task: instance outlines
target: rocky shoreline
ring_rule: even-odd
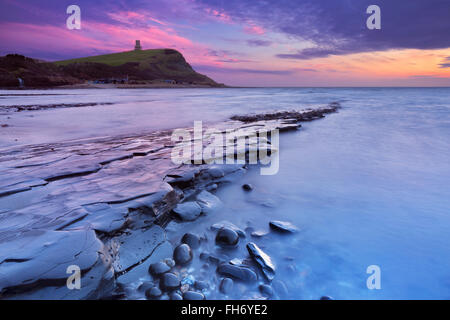
[[[247,241],[246,237],[264,236],[264,232],[243,230],[225,221],[211,226],[211,230],[216,233],[215,240],[186,232],[179,243],[168,238],[166,230],[175,224],[182,229],[183,221],[192,221],[219,210],[222,202],[213,194],[222,184],[232,183],[234,175],[244,174],[249,164],[221,165],[194,164],[176,165],[171,161],[171,152],[174,147],[169,131],[159,131],[143,135],[97,139],[21,147],[2,150],[0,161],[3,178],[0,187],[0,299],[133,299],[145,297],[149,299],[208,299],[211,289],[224,294],[230,291],[234,282],[255,282],[259,279],[265,279],[258,287],[259,293],[264,298],[283,297],[283,284],[273,280],[276,270],[275,264],[256,241]],[[339,106],[336,102],[323,109],[235,117],[219,126],[218,130],[233,130],[238,134],[255,130],[294,130],[301,126],[299,122],[322,118],[325,114],[338,111]],[[212,242],[231,251],[237,246],[245,245],[249,254],[248,260],[226,259],[217,254],[202,251],[201,243]],[[212,283],[196,279],[188,265],[193,257],[202,260],[220,276],[220,283]],[[80,290],[69,290],[66,285],[69,265],[80,266],[82,277]],[[284,221],[268,221],[273,232],[295,232],[297,228]],[[242,189],[252,192],[249,184]]]

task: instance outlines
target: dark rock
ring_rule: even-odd
[[[186,244],[190,246],[191,248],[195,249],[199,247],[200,245],[200,238],[196,235],[192,233],[187,233],[182,237],[181,242]]]
[[[188,291],[183,294],[184,301],[185,300],[204,300],[205,298],[203,294],[196,292],[192,291]]]
[[[144,292],[145,292],[150,289],[154,287],[155,286],[153,282],[149,281],[145,281],[147,282],[142,283],[138,288],[139,291]]]
[[[183,297],[179,294],[175,292],[174,292],[170,295],[170,299],[173,300],[183,300]]]
[[[232,279],[228,278],[223,278],[221,282],[220,283],[219,289],[223,294],[227,294],[231,292],[233,288],[233,284],[234,284]]]
[[[221,245],[230,246],[235,246],[238,244],[239,240],[239,235],[233,230],[227,227],[223,227],[225,228],[220,229],[217,234],[215,239],[217,244]]]
[[[213,255],[210,254],[206,252],[204,252],[200,254],[200,259],[204,261],[207,261],[213,264],[218,264],[224,262],[226,259],[226,257],[223,257],[223,258]]]
[[[202,209],[198,203],[194,202],[190,201],[192,202],[186,202],[178,204],[173,210],[173,211],[178,218],[184,221],[193,221],[199,217],[201,213]]]
[[[199,280],[195,281],[194,287],[199,290],[200,290],[200,291],[208,288],[209,286],[207,282],[205,281],[197,281]]]
[[[329,296],[323,296],[319,299],[322,300],[333,300],[335,299]]]
[[[272,286],[276,294],[282,299],[287,297],[288,295],[288,290],[285,284],[280,280],[275,280],[272,282]]]
[[[230,222],[228,221],[223,221],[216,223],[211,226],[211,230],[215,231],[219,230],[223,228],[227,228],[231,229],[237,233],[240,237],[245,238],[246,236],[245,232],[241,229],[236,226]]]
[[[269,297],[269,298],[273,296],[273,290],[271,286],[264,284],[263,284],[259,286],[259,290],[264,296]]]
[[[166,263],[162,262],[156,262],[158,263],[151,264],[149,268],[149,273],[153,276],[158,277],[167,272],[171,269]]]
[[[248,282],[257,280],[257,276],[255,272],[248,268],[239,266],[235,266],[230,264],[222,264],[218,266],[217,271],[220,275],[231,277],[240,280]]]
[[[173,290],[179,288],[181,284],[179,278],[175,274],[171,273],[165,273],[162,277],[160,281],[160,287],[161,289],[166,291]]]
[[[275,275],[275,266],[270,257],[263,251],[254,243],[248,243],[247,245],[247,249],[250,255],[253,259],[260,267],[263,273],[266,277],[269,280],[273,280],[273,279]]]
[[[253,186],[250,184],[246,184],[242,185],[242,187],[245,191],[249,191],[253,190]]]
[[[174,259],[177,264],[182,265],[189,263],[192,259],[193,255],[190,247],[186,244],[181,244],[175,248],[173,256]]]
[[[157,287],[152,287],[154,288],[148,289],[145,293],[146,297],[149,299],[155,299],[161,296],[162,294],[161,290]]]
[[[277,231],[293,233],[298,231],[298,228],[289,222],[279,221],[271,221],[269,224],[271,228]]]

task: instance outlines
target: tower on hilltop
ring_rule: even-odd
[[[137,51],[142,50],[142,49],[141,45],[140,40],[136,40],[135,46],[135,50]]]

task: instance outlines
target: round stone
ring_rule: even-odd
[[[158,263],[151,264],[149,268],[149,273],[154,276],[158,277],[167,272],[171,269],[166,263],[162,262],[156,262]]]
[[[233,280],[229,278],[223,278],[221,282],[219,288],[220,292],[227,294],[231,292],[233,287]]]
[[[171,273],[165,273],[162,277],[160,281],[160,285],[161,289],[166,290],[174,290],[180,287],[181,284],[179,279],[175,274]]]
[[[245,184],[241,187],[246,191],[250,191],[253,190],[253,186],[250,184]]]
[[[149,299],[155,299],[161,296],[162,294],[161,290],[157,287],[152,287],[154,288],[148,289],[145,293],[146,297]]]
[[[183,300],[183,297],[177,293],[175,292],[171,294],[170,297],[171,300]]]
[[[174,259],[177,264],[182,265],[186,264],[191,261],[193,256],[192,253],[190,246],[186,244],[182,244],[178,246],[177,246],[174,251],[173,256]]]
[[[205,298],[203,294],[196,292],[192,291],[188,291],[183,294],[184,301],[185,300],[204,300]]]
[[[238,244],[239,240],[239,235],[233,230],[229,228],[225,227],[219,230],[216,236],[216,243],[220,245],[231,246],[235,246]]]

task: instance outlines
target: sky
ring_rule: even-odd
[[[450,0],[230,0],[57,0],[0,0],[0,55],[18,53],[31,57],[51,61],[132,50],[136,39],[140,39],[143,49],[173,48],[181,52],[196,71],[207,75],[218,82],[236,86],[450,86]],[[78,5],[81,10],[81,29],[69,30],[65,23],[69,16],[66,12],[68,5]],[[365,12],[370,5],[378,5],[381,12],[381,29],[369,30],[365,21],[372,15]]]

